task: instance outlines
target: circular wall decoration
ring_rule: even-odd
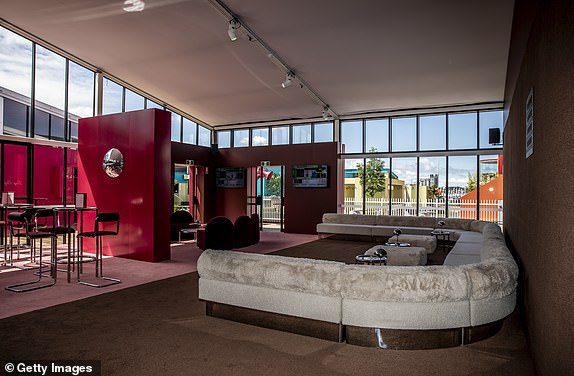
[[[124,163],[122,154],[119,150],[115,148],[111,148],[111,149],[107,151],[105,155],[103,160],[102,167],[106,174],[110,177],[115,178],[119,176],[122,172]]]

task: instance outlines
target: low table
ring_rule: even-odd
[[[437,249],[441,248],[442,252],[445,253],[449,250],[450,244],[450,232],[448,231],[438,229],[433,231],[432,230],[431,235],[435,236],[437,241]]]
[[[426,265],[427,261],[427,253],[424,247],[406,247],[386,246],[377,245],[367,250],[364,254],[367,255],[374,255],[376,251],[382,247],[387,253],[388,266],[407,266]]]
[[[182,241],[182,235],[189,235],[193,234],[196,241],[197,235],[198,228],[199,229],[203,227],[201,226],[196,226],[198,227],[187,228],[183,228],[179,230],[179,236],[178,240],[180,244]]]

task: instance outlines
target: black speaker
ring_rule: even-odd
[[[489,144],[499,144],[500,142],[500,136],[501,138],[500,129],[498,128],[489,128]]]

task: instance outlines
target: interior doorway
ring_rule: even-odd
[[[275,231],[284,231],[284,184],[285,166],[259,166],[250,168],[250,175],[248,187],[248,213],[257,212],[260,218],[262,230]]]
[[[204,176],[205,168],[202,166],[182,164],[174,164],[174,171],[173,204],[173,211],[181,210],[185,210],[192,214],[195,221],[203,222],[203,204],[202,200],[204,189]]]

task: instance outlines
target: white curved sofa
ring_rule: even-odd
[[[515,306],[518,268],[504,241],[500,228],[492,223],[468,220],[467,228],[477,230],[467,234],[474,253],[478,247],[478,258],[475,262],[458,265],[424,266],[384,266],[350,265],[336,262],[277,256],[213,250],[204,251],[198,260],[199,284],[199,298],[208,302],[209,307],[238,307],[259,313],[265,312],[285,318],[299,318],[332,325],[328,331],[338,331],[338,335],[328,335],[329,339],[345,340],[349,343],[390,348],[427,348],[451,346],[475,341],[493,334],[500,328],[501,320],[513,312]],[[258,316],[244,322],[260,324],[262,318]],[[236,319],[237,315],[230,311],[220,317]],[[464,239],[465,231],[461,229],[459,239]],[[420,338],[431,335],[426,341]]]

